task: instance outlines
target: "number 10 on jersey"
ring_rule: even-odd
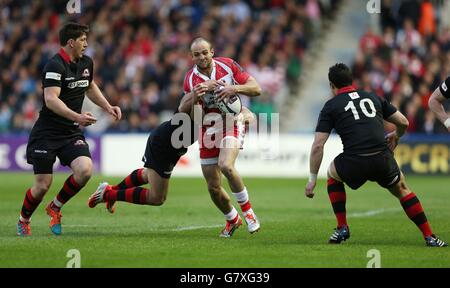
[[[372,118],[376,116],[376,110],[373,102],[370,98],[366,98],[359,101],[359,105],[364,115],[370,118]],[[351,99],[345,107],[345,111],[351,110],[355,119],[355,120],[359,120],[360,116],[354,102],[351,100],[359,99],[360,97],[358,93],[356,92],[352,92],[354,93],[349,93],[349,95]],[[368,108],[367,106],[366,104],[368,104]]]

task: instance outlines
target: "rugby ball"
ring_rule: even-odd
[[[224,99],[220,101],[216,101],[216,104],[219,109],[222,113],[223,114],[233,114],[231,115],[236,116],[241,112],[242,108],[242,103],[240,98],[238,94],[236,94],[226,99]],[[220,86],[215,92],[215,94],[220,91],[223,87],[224,86]]]

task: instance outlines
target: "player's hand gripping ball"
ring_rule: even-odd
[[[231,96],[220,101],[217,101],[216,104],[221,112],[224,114],[230,113],[234,116],[238,115],[242,110],[242,103],[240,98],[238,94],[236,94]],[[224,88],[224,86],[219,86],[214,92],[214,94],[218,93],[220,90]]]

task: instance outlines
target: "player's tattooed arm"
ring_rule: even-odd
[[[89,112],[85,112],[81,114],[74,111],[67,107],[67,106],[63,101],[59,99],[61,88],[54,86],[50,87],[44,87],[44,98],[46,106],[52,111],[58,115],[65,118],[78,123],[83,126],[88,126],[96,122],[96,118]]]
[[[93,103],[102,108],[111,115],[116,119],[114,120],[120,120],[121,118],[121,111],[120,107],[116,106],[111,106],[99,88],[93,80],[90,85],[89,89],[86,94],[87,96]]]
[[[433,93],[430,98],[428,102],[429,107],[439,120],[439,121],[444,124],[450,133],[450,117],[445,110],[443,106],[443,103],[448,99],[444,97],[441,92],[439,86]]]

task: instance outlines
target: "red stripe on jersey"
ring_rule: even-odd
[[[193,87],[190,87],[190,78],[193,72],[193,68],[191,68],[186,74],[184,81],[183,88],[185,93],[189,93],[191,92]]]
[[[346,86],[339,89],[338,88],[337,95],[344,93],[347,93],[352,92],[357,90],[351,85],[350,86]]]
[[[60,48],[59,53],[59,54],[63,59],[65,62],[69,64],[70,62],[70,57],[63,48]]]

